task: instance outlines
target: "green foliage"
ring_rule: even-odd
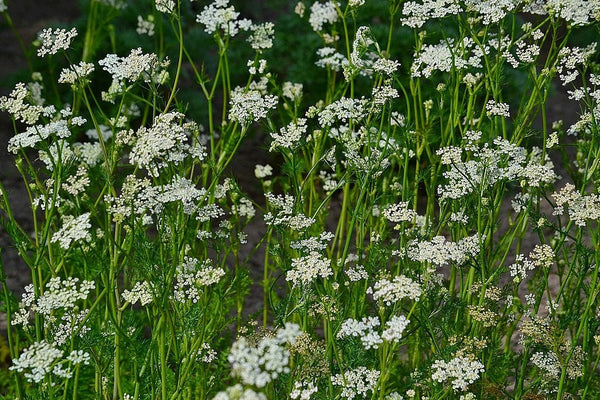
[[[582,3],[577,14],[551,8],[548,15],[530,14],[525,4],[510,6],[501,2],[449,2],[435,11],[421,1],[262,2],[114,1],[81,1],[76,37],[65,38],[70,27],[53,26],[54,34],[25,49],[31,71],[2,79],[16,89],[0,101],[0,110],[9,112],[16,132],[7,144],[24,184],[31,216],[27,225],[15,218],[7,186],[1,186],[0,223],[29,270],[31,281],[20,301],[7,289],[2,265],[2,312],[8,316],[6,338],[0,335],[0,397],[43,399],[339,399],[344,398],[399,399],[596,398],[599,392],[599,292],[600,146],[597,122],[600,78],[589,36],[598,30],[595,5]],[[570,127],[551,120],[551,97],[565,85],[581,110],[580,121]],[[10,26],[10,9],[0,11]]]

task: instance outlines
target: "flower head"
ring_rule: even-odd
[[[77,30],[74,28],[68,31],[60,28],[55,29],[47,28],[38,33],[38,37],[41,42],[41,46],[37,49],[37,54],[39,57],[43,57],[47,55],[52,55],[57,53],[61,50],[66,50],[69,48],[71,41],[77,34]]]

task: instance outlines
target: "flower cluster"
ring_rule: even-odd
[[[52,235],[51,242],[54,243],[58,242],[63,249],[69,249],[73,242],[82,241],[86,241],[88,242],[92,239],[89,231],[91,228],[90,217],[90,213],[88,212],[76,217],[67,215],[63,217],[63,227]]]
[[[348,65],[349,63],[348,59],[343,55],[335,50],[335,48],[331,47],[324,47],[319,49],[318,49],[316,53],[319,58],[315,63],[315,65],[321,68],[328,68],[334,71],[338,71]]]
[[[335,23],[338,19],[338,14],[336,8],[339,4],[335,1],[328,1],[324,3],[317,1],[311,6],[309,20],[311,26],[315,32],[322,32],[324,24],[331,24]]]
[[[316,251],[311,251],[309,255],[299,257],[292,259],[291,265],[291,269],[286,272],[286,280],[292,282],[294,286],[301,285],[308,285],[314,281],[317,277],[326,278],[334,274],[331,265],[331,261]]]
[[[211,400],[268,400],[263,393],[257,392],[250,388],[245,388],[240,384],[236,384],[229,387],[224,391],[218,392]]]
[[[274,24],[270,22],[259,24],[254,24],[250,26],[250,30],[251,34],[248,38],[248,41],[253,49],[261,53],[263,50],[271,48],[273,44],[273,37],[275,33],[274,28]]]
[[[270,134],[273,139],[269,151],[273,151],[277,148],[293,149],[301,140],[306,134],[307,127],[305,118],[300,118],[296,121],[292,122],[285,127],[281,128],[279,133],[274,132]]]
[[[552,194],[552,196],[556,203],[554,208],[553,215],[563,215],[566,207],[568,210],[568,214],[571,220],[578,226],[585,226],[587,220],[598,220],[600,217],[600,195],[592,193],[588,195],[584,195],[577,191],[572,183],[567,183],[561,190]]]
[[[471,38],[466,37],[460,42],[455,43],[452,38],[434,45],[423,45],[419,52],[415,54],[413,63],[411,67],[411,75],[414,77],[423,77],[430,78],[434,71],[448,72],[452,70],[463,70],[469,68],[481,68],[483,55],[481,51]]]
[[[152,289],[148,281],[140,281],[135,283],[135,284],[131,290],[124,290],[122,294],[123,299],[133,305],[139,301],[142,306],[144,306],[152,302],[153,298],[152,293]]]
[[[361,121],[367,114],[367,99],[354,99],[342,97],[327,106],[319,113],[318,118],[319,124],[324,128],[331,126],[337,121],[345,123],[349,121]]]
[[[293,196],[289,195],[276,195],[272,193],[266,193],[265,197],[270,205],[277,210],[277,213],[269,212],[264,215],[264,219],[267,225],[280,226],[286,226],[294,230],[299,231],[305,229],[314,224],[315,219],[294,211],[295,205],[295,200]]]
[[[60,83],[74,84],[77,82],[86,83],[86,77],[90,75],[95,69],[94,64],[81,61],[80,63],[75,65],[71,65],[61,71],[58,81]]]
[[[8,112],[14,119],[22,122],[28,125],[33,125],[42,117],[51,117],[56,111],[55,106],[43,106],[43,103],[36,102],[30,87],[19,81],[11,92],[8,97],[4,96],[0,97],[0,110]],[[29,147],[34,146],[30,141],[37,142],[36,137],[44,137],[45,133],[43,131],[38,133],[36,130],[27,130],[26,139],[10,139],[27,145],[19,146],[12,145],[12,148]],[[9,151],[13,151],[10,144],[9,145]]]
[[[136,30],[137,33],[141,35],[145,34],[151,37],[155,34],[154,29],[155,28],[154,19],[153,15],[149,15],[146,20],[142,16],[138,15],[138,24]]]
[[[388,306],[390,306],[400,301],[404,298],[408,298],[412,300],[417,301],[421,295],[421,285],[410,278],[403,275],[399,275],[394,277],[391,281],[387,279],[382,279],[376,282],[373,287],[368,289],[367,292],[373,295],[373,300],[381,302]]]
[[[294,384],[294,388],[290,394],[290,398],[294,400],[298,399],[301,400],[310,400],[313,394],[318,392],[318,387],[311,381],[296,381]]]
[[[445,16],[458,14],[462,10],[459,4],[452,0],[423,0],[422,2],[408,1],[403,4],[402,17],[402,24],[413,28],[421,28],[429,19],[437,19],[445,17]]]
[[[173,298],[177,301],[183,303],[188,302],[197,303],[200,299],[201,293],[204,287],[218,283],[225,274],[225,271],[219,267],[213,267],[210,259],[204,260],[201,264],[198,259],[186,256],[183,262],[177,266],[175,281]]]
[[[232,366],[232,376],[240,378],[243,384],[255,386],[259,388],[265,387],[268,383],[276,379],[282,374],[289,372],[290,352],[286,346],[293,345],[296,340],[302,333],[298,325],[286,322],[285,327],[281,328],[272,336],[267,336],[260,340],[256,345],[252,345],[245,337],[238,338],[233,344],[228,359]]]
[[[239,14],[234,7],[229,5],[229,0],[217,0],[206,6],[196,18],[196,22],[201,23],[205,28],[205,32],[212,35],[219,30],[228,36],[233,37],[241,30],[248,30],[252,24],[251,21],[246,19],[238,20]]]
[[[114,97],[119,93],[124,90],[126,81],[132,83],[141,80],[147,83],[152,82],[156,84],[162,84],[166,82],[168,78],[168,73],[166,69],[169,64],[168,59],[160,60],[156,54],[152,53],[144,54],[140,48],[132,49],[129,55],[125,57],[120,57],[115,54],[109,54],[97,62],[102,66],[104,70],[111,74],[113,80],[108,92],[103,92],[103,99],[107,101],[114,101]]]
[[[341,397],[351,400],[358,396],[364,398],[365,398],[368,392],[374,390],[381,373],[380,371],[366,368],[361,366],[355,369],[346,371],[342,374],[337,374],[331,377],[331,381],[333,385],[342,387]]]
[[[510,118],[509,108],[509,104],[497,102],[493,100],[489,100],[486,104],[486,111],[488,116],[498,116]]]
[[[77,30],[74,28],[68,31],[60,28],[55,29],[47,28],[38,33],[38,37],[41,42],[41,46],[37,49],[37,54],[39,57],[43,57],[47,55],[53,55],[57,53],[61,50],[67,50],[69,47],[72,39],[78,35]]]
[[[388,221],[396,223],[403,222],[411,222],[417,217],[417,213],[413,210],[408,208],[408,202],[399,202],[399,203],[388,205],[382,212],[383,215]]]
[[[441,383],[450,380],[454,391],[459,390],[466,391],[469,385],[476,381],[485,370],[483,364],[476,360],[460,356],[462,357],[456,357],[447,362],[443,360],[436,360],[431,367],[433,372],[432,379]]]
[[[246,128],[251,122],[260,120],[266,118],[269,110],[277,106],[278,100],[276,96],[272,95],[263,95],[260,90],[252,89],[245,89],[241,87],[236,87],[231,93],[229,116],[230,120],[238,123]]]
[[[81,364],[89,364],[90,357],[88,353],[78,350],[72,351],[68,356],[63,359],[63,351],[44,341],[34,342],[34,343],[22,352],[22,353],[17,359],[13,360],[13,365],[8,369],[24,373],[25,378],[30,382],[40,383],[48,374],[52,373],[58,377],[65,378],[71,378],[73,371],[65,367],[65,365],[75,366]]]
[[[79,283],[79,278],[69,278],[65,280],[55,277],[48,282],[42,295],[35,296],[33,285],[27,285],[18,309],[11,321],[12,325],[28,326],[30,317],[36,314],[44,317],[44,326],[52,335],[52,345],[59,346],[70,340],[76,335],[82,337],[91,329],[85,324],[89,311],[88,309],[80,309],[78,303],[87,299],[90,293],[95,287],[95,283],[91,281],[83,281]]]
[[[536,352],[531,356],[530,361],[537,367],[544,372],[547,379],[551,379],[558,380],[560,376],[561,372],[561,366],[557,355],[553,352],[543,353],[545,352]]]
[[[348,319],[343,322],[336,336],[341,339],[347,337],[358,337],[366,350],[373,348],[377,349],[382,342],[385,341],[390,343],[397,342],[402,338],[402,334],[410,322],[405,316],[392,316],[390,320],[386,322],[384,330],[380,333],[375,330],[380,324],[380,320],[376,317],[363,317],[361,321],[353,319]]]
[[[434,237],[429,241],[423,241],[415,240],[410,243],[407,252],[408,257],[413,261],[426,262],[430,263],[436,266],[442,266],[452,262],[460,265],[466,262],[469,258],[477,255],[480,251],[480,243],[484,240],[477,234],[460,239],[458,242],[453,242],[447,241],[445,237],[441,236]]]
[[[457,199],[474,192],[480,193],[482,189],[490,188],[497,182],[503,180],[515,180],[520,177],[523,171],[523,165],[528,161],[525,149],[510,143],[506,139],[496,138],[493,143],[494,148],[486,143],[481,147],[470,141],[467,146],[472,150],[472,158],[467,161],[460,161],[457,149],[453,149],[453,154],[444,154],[445,162],[451,164],[450,169],[442,175],[448,180],[447,184],[437,187],[442,199]]]
[[[183,114],[175,112],[158,115],[151,128],[140,127],[133,137],[133,146],[129,156],[131,163],[140,167],[147,169],[151,176],[158,176],[160,169],[165,167],[169,161],[176,164],[181,161],[181,154],[188,148],[184,147],[187,138],[185,128],[178,122],[183,118]]]

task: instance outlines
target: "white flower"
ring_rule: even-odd
[[[325,47],[317,50],[317,56],[320,58],[315,63],[318,67],[325,68],[329,68],[334,71],[338,71],[349,64],[348,60],[345,56],[338,52],[332,47]]]
[[[41,116],[50,117],[56,112],[55,106],[48,106],[44,107],[42,104],[33,102],[32,85],[27,86],[20,81],[11,92],[8,97],[4,96],[0,97],[0,110],[5,111],[12,115],[16,119],[28,125],[32,125],[36,123]],[[30,132],[28,127],[27,137],[32,138],[33,136],[43,136],[43,132],[37,135],[35,130]],[[15,140],[25,142],[28,140]],[[9,151],[11,151],[9,146]]]
[[[62,189],[74,196],[78,195],[85,192],[86,188],[89,186],[90,182],[89,175],[88,177],[86,166],[83,164],[79,166],[77,171],[75,175],[71,175],[67,177],[65,182],[62,183]]]
[[[447,146],[436,150],[436,155],[440,156],[440,163],[443,165],[461,164],[462,160],[462,148],[457,146]]]
[[[157,11],[168,14],[173,13],[175,10],[175,5],[176,5],[174,0],[155,0],[155,6]]]
[[[276,96],[272,95],[262,95],[260,91],[251,89],[247,90],[241,87],[236,87],[231,93],[229,116],[230,120],[237,122],[244,127],[247,127],[251,122],[266,118],[269,109],[272,109],[276,107],[278,101]]]
[[[155,27],[153,15],[148,15],[147,19],[144,19],[142,16],[138,15],[137,20],[137,25],[136,32],[141,35],[146,34],[151,37],[154,35],[154,27]]]
[[[552,196],[556,204],[552,215],[563,215],[565,206],[567,207],[569,216],[577,226],[586,226],[586,220],[596,220],[600,219],[600,195],[596,194],[583,195],[576,190],[574,185],[567,183],[560,191],[552,194]]]
[[[144,306],[152,302],[153,299],[152,292],[150,285],[147,281],[140,281],[135,283],[134,287],[130,290],[124,290],[122,294],[123,299],[128,302],[132,304],[132,305],[139,301],[142,306]]]
[[[301,18],[303,18],[306,7],[304,3],[301,1],[299,1],[296,5],[294,9],[294,12]]]
[[[336,336],[338,338],[351,337],[359,337],[363,346],[367,350],[372,349],[377,349],[381,343],[383,343],[382,337],[373,329],[380,325],[379,317],[363,317],[361,321],[353,319],[348,319],[343,322]]]
[[[583,0],[546,0],[540,4],[548,14],[562,18],[571,24],[577,26],[581,26],[586,25],[596,20],[599,12],[600,12],[600,5],[597,1]],[[539,1],[535,1],[534,3],[539,3]]]
[[[374,71],[380,74],[389,76],[393,74],[397,71],[400,66],[399,61],[382,58],[378,58],[374,63],[372,67]]]
[[[94,64],[81,61],[78,65],[71,65],[61,71],[58,81],[60,83],[74,84],[78,81],[84,82],[86,77],[91,74],[94,70]]]
[[[248,38],[248,42],[250,43],[251,47],[259,52],[266,49],[271,48],[273,44],[273,37],[275,33],[274,28],[274,24],[270,22],[266,22],[261,24],[254,24],[250,26],[251,35]]]
[[[389,342],[397,341],[402,338],[402,334],[410,322],[405,316],[393,316],[390,320],[386,322],[386,329],[382,332],[381,337],[385,340]]]
[[[373,391],[380,375],[380,371],[374,370],[370,370],[362,366],[352,370],[346,370],[343,374],[337,374],[331,377],[331,381],[333,385],[340,386],[342,387],[341,397],[348,399],[353,399],[358,396],[364,399],[369,391]]]
[[[290,394],[290,398],[296,400],[296,399],[303,400],[310,400],[312,395],[318,391],[318,387],[311,381],[304,380],[300,381],[296,381],[294,384],[294,388]]]
[[[443,18],[444,16],[457,14],[463,10],[455,0],[425,0],[421,3],[413,1],[405,2],[403,5],[402,16],[401,20],[402,24],[414,28],[421,28],[429,19]]]
[[[161,62],[156,54],[152,53],[146,54],[142,53],[141,48],[131,50],[130,54],[126,57],[120,57],[115,54],[107,54],[104,59],[99,60],[98,64],[102,66],[105,71],[112,75],[113,81],[118,82],[125,80],[130,82],[134,82],[141,78],[145,82],[149,82],[153,81],[161,84],[164,78],[164,73],[159,69],[164,68],[169,64],[167,60]]]
[[[241,198],[238,204],[232,206],[232,214],[249,219],[253,218],[256,212],[252,201],[246,198]]]
[[[442,266],[450,262],[454,262],[461,266],[469,257],[473,257],[479,253],[479,237],[477,233],[473,235],[466,237],[457,242],[452,242],[448,241],[442,236],[433,237],[430,241],[414,241],[409,244],[407,254],[411,260],[422,262],[427,262],[437,266]]]
[[[136,133],[135,143],[129,155],[131,164],[147,169],[151,176],[158,176],[160,168],[166,166],[165,161],[172,157],[183,149],[183,144],[187,139],[186,132],[179,122],[183,118],[183,114],[176,112],[172,112],[157,116],[151,128],[140,127]],[[177,163],[180,161],[178,156],[174,161]]]
[[[287,81],[283,83],[282,92],[282,96],[289,99],[293,101],[297,101],[301,99],[303,94],[303,85],[300,83],[294,83]]]
[[[408,202],[399,202],[399,203],[386,206],[382,213],[384,217],[391,222],[397,223],[405,221],[411,222],[415,219],[417,215],[416,211],[408,208]]]
[[[421,285],[409,278],[403,275],[399,275],[394,277],[392,281],[386,279],[382,279],[376,282],[371,290],[375,301],[380,301],[389,306],[396,303],[404,298],[408,298],[412,300],[417,301],[421,295]]]
[[[77,217],[69,216],[63,216],[63,227],[52,236],[51,241],[53,243],[59,242],[61,248],[68,250],[72,243],[80,240],[91,241],[91,236],[88,230],[91,228],[90,219],[90,213],[88,212]]]
[[[286,346],[294,343],[296,338],[303,333],[296,324],[286,323],[285,327],[278,330],[274,337],[267,336],[262,339],[253,347],[244,337],[238,339],[233,344],[228,359],[232,366],[232,376],[240,378],[245,385],[253,385],[259,388],[265,387],[270,382],[277,379],[281,375],[290,371],[289,365],[290,353]]]
[[[88,353],[81,350],[74,350],[65,358],[70,361],[75,365],[82,364],[88,365],[90,360],[90,356]]]
[[[313,251],[308,255],[292,259],[292,268],[286,274],[286,280],[292,282],[294,286],[299,285],[307,285],[313,282],[317,277],[326,278],[334,274],[331,265],[331,261],[315,251]]]
[[[276,214],[269,212],[264,215],[264,219],[267,225],[280,225],[287,226],[294,230],[301,230],[310,226],[315,222],[314,218],[307,217],[301,213],[295,213],[294,208],[295,198],[290,195],[275,195],[272,193],[266,193],[265,196],[269,204],[277,211]]]
[[[373,67],[375,60],[379,58],[378,52],[380,53],[378,44],[374,40],[370,28],[366,26],[360,26],[356,32],[350,57],[351,63],[344,67],[344,75],[347,80],[357,73],[364,76],[371,76],[373,71]]]
[[[259,59],[258,62],[258,66],[255,64],[257,64],[255,60],[248,60],[247,65],[249,68],[248,70],[250,75],[262,74],[265,72],[267,65],[267,61],[264,59]]]
[[[499,22],[506,14],[517,6],[517,2],[513,0],[468,0],[464,2],[467,10],[476,12],[483,16],[483,24],[488,25]]]
[[[20,372],[31,370],[24,374],[25,378],[30,382],[40,383],[50,371],[56,361],[62,357],[63,352],[52,345],[43,340],[40,342],[35,342],[29,347],[25,349],[17,359],[12,360],[13,365],[8,369]]]
[[[454,390],[460,390],[465,391],[469,385],[479,378],[481,373],[485,372],[484,365],[478,361],[473,361],[468,358],[460,356],[462,357],[456,357],[447,362],[443,360],[436,360],[432,366],[432,379],[441,383],[450,380]]]
[[[237,20],[239,14],[233,6],[229,6],[229,0],[215,0],[213,3],[206,6],[196,18],[196,22],[203,24],[205,27],[205,32],[212,35],[214,33],[218,30],[222,31],[227,35],[231,37],[235,36],[239,31],[240,29],[245,30],[249,29],[251,25],[251,21],[247,20]]]
[[[318,118],[319,123],[323,128],[328,127],[334,124],[336,120],[346,123],[350,120],[358,121],[364,118],[367,114],[367,100],[363,98],[361,99],[355,99],[343,97],[328,105],[326,108],[319,113]]]
[[[236,384],[229,387],[224,391],[218,392],[211,400],[267,400],[264,394],[255,391],[250,388],[245,388],[240,384]]]
[[[208,259],[201,263],[196,258],[185,256],[183,263],[177,266],[176,271],[174,290],[174,300],[184,303],[190,301],[196,304],[200,299],[200,295],[204,286],[209,286],[218,283],[225,274],[225,271],[219,267],[216,268],[212,266],[212,261]]]
[[[261,179],[265,178],[272,175],[273,170],[271,166],[267,164],[268,165],[263,165],[257,164],[254,171],[256,178]]]
[[[38,33],[38,38],[42,42],[40,47],[37,51],[37,55],[40,57],[56,54],[59,50],[66,50],[69,48],[71,40],[78,34],[76,29],[74,28],[68,31],[60,28],[55,29],[47,28]]]
[[[295,241],[290,242],[290,248],[308,253],[320,251],[324,251],[327,247],[327,243],[331,241],[334,237],[334,234],[330,232],[323,232],[317,237],[313,236],[307,239]]]
[[[504,103],[497,102],[493,100],[489,100],[486,104],[486,111],[488,116],[495,116],[510,117],[509,106],[508,104]]]
[[[413,65],[411,67],[411,75],[414,77],[430,77],[434,71],[448,72],[451,70],[461,70],[470,67],[481,68],[483,55],[472,39],[466,36],[461,42],[456,42],[450,38],[448,41],[441,41],[435,45],[424,44],[419,53],[415,53]]]
[[[32,308],[36,312],[49,316],[53,310],[61,309],[70,310],[75,308],[77,300],[85,300],[88,296],[90,291],[96,287],[94,281],[82,281],[78,288],[79,278],[69,278],[63,281],[59,277],[51,278],[46,285],[46,289],[43,295],[39,297]]]
[[[495,138],[493,147],[486,143],[480,147],[471,140],[468,140],[467,145],[469,151],[473,152],[473,156],[468,161],[462,162],[458,154],[458,149],[439,150],[438,154],[442,155],[444,162],[451,165],[450,169],[442,174],[447,179],[449,183],[440,185],[438,189],[441,199],[456,199],[475,192],[479,193],[499,181],[517,179],[522,171],[527,158],[525,149],[515,145],[502,138]]]
[[[270,134],[273,139],[269,151],[272,151],[278,147],[283,148],[291,149],[297,145],[298,143],[306,133],[307,127],[305,118],[298,118],[294,123],[294,121],[289,124],[285,127],[281,128],[279,133],[272,132]]]
[[[323,29],[323,25],[327,23],[331,24],[336,22],[338,18],[336,7],[337,3],[336,1],[328,1],[325,3],[321,3],[317,0],[311,7],[310,11],[309,22],[315,32],[321,32]]]
[[[388,85],[384,85],[379,87],[375,87],[372,89],[373,103],[375,106],[379,106],[383,105],[387,102],[399,97],[399,92],[394,88]]]
[[[523,168],[520,173],[520,175],[524,180],[521,186],[538,187],[542,187],[547,184],[553,184],[559,177],[554,173],[553,164],[548,157],[544,164],[540,163],[539,160],[531,159]]]
[[[561,366],[558,358],[555,353],[551,351],[547,353],[539,352],[534,353],[531,357],[530,360],[535,366],[544,371],[545,375],[551,379],[559,379],[561,372]]]

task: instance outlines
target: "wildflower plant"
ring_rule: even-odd
[[[600,247],[599,142],[600,79],[595,42],[581,44],[571,39],[580,32],[598,32],[599,4],[595,1],[316,0],[281,6],[274,21],[255,21],[234,1],[143,0],[132,2],[92,0],[82,8],[88,14],[83,26],[44,28],[27,52],[33,73],[30,82],[18,82],[0,100],[0,109],[11,117],[15,134],[5,143],[22,178],[31,213],[29,225],[16,218],[8,187],[2,182],[1,224],[29,271],[31,280],[19,297],[8,289],[3,265],[1,311],[6,314],[10,385],[2,394],[14,398],[209,399],[356,399],[595,398],[599,396],[600,318],[598,314]],[[580,111],[570,126],[553,120],[548,108],[558,87]],[[251,169],[238,167],[255,138]],[[10,26],[10,2],[0,1],[0,12]],[[304,40],[300,58],[289,43]]]

